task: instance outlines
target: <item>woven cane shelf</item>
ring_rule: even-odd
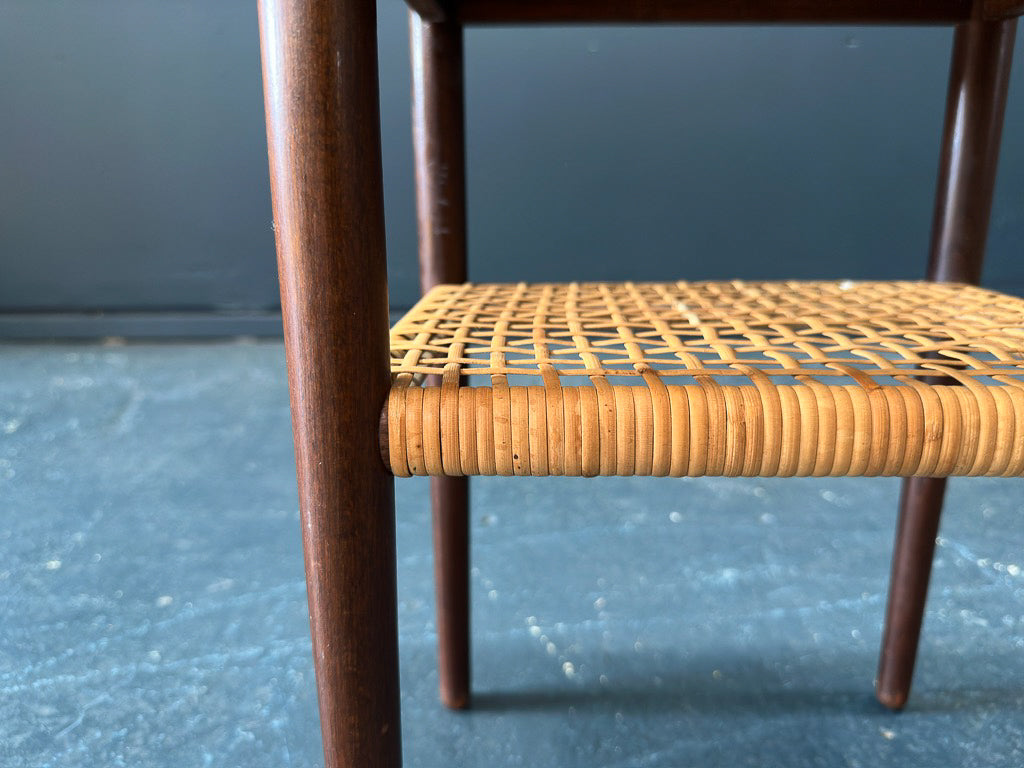
[[[719,282],[441,285],[429,292],[391,331],[393,384],[383,418],[382,455],[395,475],[911,476],[1024,475],[1024,300],[970,286],[946,283],[844,282]]]

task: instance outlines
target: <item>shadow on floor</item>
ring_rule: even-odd
[[[769,665],[761,659],[679,656],[668,659],[663,655],[658,667],[643,670],[606,655],[602,668],[609,670],[629,666],[630,672],[624,675],[609,674],[568,689],[559,686],[477,691],[472,696],[473,711],[499,713],[565,711],[568,706],[584,712],[626,712],[671,711],[726,715],[769,710],[776,713],[805,714],[809,713],[870,715],[891,713],[873,697],[872,675],[874,659],[859,655],[835,659],[835,666],[817,664],[800,657],[782,658]],[[1005,709],[1024,709],[1024,689],[1010,681],[1004,686],[913,690],[905,714],[982,713]],[[863,684],[845,680],[836,688],[834,677],[835,668],[864,670]],[[961,665],[965,659],[954,654],[939,658],[929,652],[929,665]],[[1009,669],[1019,662],[1008,655],[1004,660],[988,657],[987,663]],[[801,681],[797,684],[784,678],[780,669]],[[712,674],[695,673],[712,668]],[[714,667],[727,667],[728,673]]]

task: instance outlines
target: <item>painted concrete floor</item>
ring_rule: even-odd
[[[914,695],[904,714],[886,713],[871,698],[898,484],[890,480],[480,479],[473,484],[475,711],[450,714],[437,704],[429,523],[424,481],[398,481],[398,542],[405,765],[657,768],[688,766],[1021,766],[1024,756],[1024,483],[971,479],[954,483],[941,535]],[[314,766],[322,764],[312,675],[282,348],[273,342],[198,345],[0,346],[0,766],[49,766]]]

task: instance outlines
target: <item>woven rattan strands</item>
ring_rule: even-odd
[[[653,475],[657,476],[1024,475],[1024,300],[975,287],[949,283],[847,282],[724,282],[441,285],[429,292],[391,331],[393,385],[388,401],[385,458],[395,475]],[[460,376],[489,375],[490,386],[460,386]],[[442,386],[420,386],[428,373],[442,375]]]

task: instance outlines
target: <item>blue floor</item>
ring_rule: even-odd
[[[886,713],[872,698],[898,486],[895,480],[478,479],[473,484],[474,711],[452,714],[438,706],[429,524],[425,481],[397,482],[400,630],[406,766],[677,768],[683,766],[1021,766],[1024,759],[1024,484],[1006,479],[953,482],[941,533],[914,693],[903,714]],[[174,766],[312,767],[322,764],[308,630],[283,352],[275,342],[136,346],[0,346],[0,766]]]

